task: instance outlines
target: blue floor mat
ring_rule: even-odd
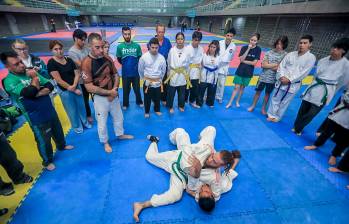
[[[141,214],[141,220],[147,223],[328,223],[343,223],[348,219],[349,196],[344,186],[349,183],[349,176],[330,173],[327,170],[327,159],[333,146],[330,141],[317,151],[309,152],[303,150],[304,145],[311,143],[314,139],[314,131],[326,115],[328,107],[305,129],[304,136],[297,136],[290,132],[299,106],[299,99],[294,99],[285,115],[285,119],[278,123],[269,123],[264,116],[260,114],[260,103],[252,114],[246,111],[255,92],[253,87],[247,87],[241,102],[241,108],[225,109],[225,104],[216,104],[213,109],[205,106],[199,110],[186,105],[184,114],[179,112],[175,102],[175,114],[170,114],[166,108],[162,107],[163,116],[156,116],[152,111],[149,119],[144,119],[144,110],[135,105],[133,93],[131,94],[130,107],[124,113],[124,124],[126,133],[133,134],[136,139],[129,141],[118,141],[114,135],[111,120],[107,121],[113,153],[107,155],[98,139],[96,124],[92,128],[79,135],[71,131],[67,137],[67,142],[76,146],[74,150],[57,153],[55,158],[57,169],[53,172],[44,172],[14,216],[12,223],[24,224],[29,223],[47,224],[56,223],[132,223],[132,202],[149,199],[153,193],[160,193],[168,189],[169,175],[165,172],[147,162],[144,157],[149,144],[145,137],[149,133],[160,137],[159,150],[164,151],[176,148],[169,142],[168,135],[176,127],[186,128],[193,143],[197,142],[200,131],[208,125],[214,125],[217,130],[215,149],[242,149],[242,159],[237,168],[238,176],[231,191],[223,195],[212,214],[204,214],[198,207],[194,199],[185,194],[179,203],[159,208],[147,209]],[[225,103],[232,91],[232,87],[227,87],[225,93]]]
[[[288,208],[298,206],[307,206],[318,203],[330,201],[335,201],[341,199],[342,197],[338,190],[315,169],[296,152],[289,148],[278,148],[280,149],[253,151],[244,152],[244,158],[247,162],[253,173],[255,173],[259,181],[270,197],[275,205],[279,208]]]

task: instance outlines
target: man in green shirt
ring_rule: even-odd
[[[138,63],[140,58],[142,54],[141,48],[139,44],[131,41],[131,31],[130,27],[122,27],[122,34],[125,42],[120,43],[117,47],[116,58],[117,56],[118,61],[122,66],[122,77],[123,99],[123,109],[125,110],[129,105],[129,95],[131,88],[131,83],[136,97],[136,104],[143,108],[143,102],[141,97],[140,88],[140,79],[138,71]]]
[[[55,166],[53,163],[53,151],[51,141],[51,137],[55,142],[58,150],[64,150],[71,149],[74,147],[66,144],[62,127],[49,95],[53,89],[53,85],[45,78],[39,74],[33,69],[26,69],[23,63],[14,52],[3,52],[0,57],[2,62],[10,72],[3,81],[3,85],[8,94],[10,95],[21,109],[33,132],[36,140],[39,153],[43,160],[43,166],[48,170],[54,170]]]

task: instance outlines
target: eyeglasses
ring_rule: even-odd
[[[16,50],[21,51],[27,51],[29,49],[27,48],[15,48]]]

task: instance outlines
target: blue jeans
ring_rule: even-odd
[[[83,95],[78,95],[73,92],[66,90],[67,91],[62,91],[59,93],[61,98],[62,103],[64,107],[70,121],[72,127],[75,132],[80,133],[83,131],[83,127],[85,126],[86,127],[90,126],[90,125],[87,120],[86,112],[85,108]],[[81,88],[78,84],[77,89],[81,90]]]

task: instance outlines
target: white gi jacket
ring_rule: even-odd
[[[166,71],[166,61],[164,57],[160,54],[159,53],[155,56],[150,53],[151,52],[146,52],[146,53],[142,55],[139,61],[138,66],[138,71],[141,78],[144,79],[144,77],[154,79],[159,79],[159,82],[151,82],[151,83],[147,80],[145,80],[145,85],[148,86],[156,88],[156,87],[160,87],[161,83]]]
[[[313,54],[308,51],[304,54],[300,56],[298,55],[298,51],[294,51],[287,54],[281,62],[277,71],[276,79],[277,79],[275,86],[277,89],[281,85],[280,89],[287,91],[289,85],[282,85],[278,78],[284,77],[288,78],[291,83],[288,92],[292,93],[296,93],[300,89],[301,85],[301,81],[308,75],[315,63],[316,58]]]
[[[222,63],[218,71],[219,74],[222,74],[226,76],[228,73],[229,65],[234,56],[234,54],[236,50],[236,46],[232,41],[226,49],[226,47],[225,40],[220,40],[219,43],[220,49],[219,56]]]
[[[331,101],[335,94],[339,80],[342,80],[342,76],[349,76],[349,64],[348,60],[344,57],[339,60],[334,61],[330,59],[330,55],[318,61],[317,69],[316,73],[314,77],[314,80],[310,86],[306,89],[304,93],[303,100],[307,101],[318,106],[322,106],[323,104],[328,105]],[[327,91],[327,98],[326,102],[322,102],[323,97],[326,95],[326,89]],[[316,78],[322,81],[326,84],[320,85],[318,84],[319,80],[317,82]],[[346,83],[341,83],[342,86]]]
[[[217,56],[217,57],[210,56],[206,54],[204,54],[202,62],[203,67],[202,68],[200,81],[203,82],[207,83],[216,84],[217,82],[219,68],[221,64],[220,57]],[[205,68],[206,67],[212,69],[217,69],[214,71],[210,71]]]
[[[188,72],[189,60],[189,56],[185,50],[185,48],[179,49],[175,46],[174,45],[169,52],[167,61],[168,63],[168,77],[170,74],[171,68],[175,68],[184,67]],[[169,85],[174,87],[186,85],[186,80],[184,75],[176,73],[169,81]]]
[[[200,78],[200,74],[201,68],[195,68],[190,68],[190,64],[200,64],[200,67],[201,67],[201,63],[204,55],[204,51],[203,47],[199,45],[198,48],[194,48],[191,44],[187,46],[186,47],[185,51],[188,53],[189,61],[189,71],[190,79],[193,80],[198,79]]]

